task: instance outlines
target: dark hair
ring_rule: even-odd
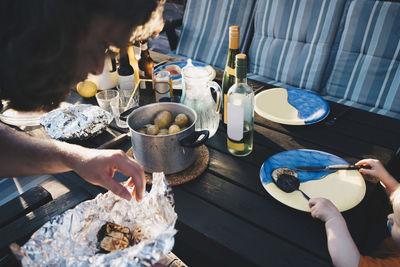
[[[0,54],[1,61],[0,70],[0,98],[9,101],[9,106],[18,110],[49,110],[54,108],[69,95],[71,88],[78,82],[72,70],[77,65],[77,42],[88,33],[90,22],[95,18],[101,18],[113,20],[127,26],[127,30],[131,31],[138,26],[146,23],[150,18],[153,11],[161,4],[159,0],[51,0],[1,0],[0,5]],[[126,40],[120,40],[125,42],[129,40],[130,32],[126,31]]]

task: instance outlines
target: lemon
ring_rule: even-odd
[[[77,92],[82,96],[88,98],[92,97],[96,95],[98,89],[96,84],[94,82],[86,80],[87,81],[85,81],[78,83],[77,88]]]

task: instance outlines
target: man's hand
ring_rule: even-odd
[[[135,187],[132,193],[132,195],[135,195],[137,201],[142,200],[145,189],[145,179],[143,166],[133,159],[128,157],[122,150],[110,150],[88,149],[83,149],[78,153],[79,155],[76,160],[72,161],[72,169],[80,175],[84,179],[90,183],[101,186],[111,191],[117,195],[128,200],[132,197],[128,190],[113,178],[115,171],[119,171],[126,176],[131,178],[130,184],[134,183]]]

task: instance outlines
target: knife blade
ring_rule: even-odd
[[[356,166],[358,165],[331,165],[327,166],[296,166],[295,169],[301,171],[314,171],[333,170],[358,170],[362,168],[368,169],[372,168],[370,166],[366,165]]]

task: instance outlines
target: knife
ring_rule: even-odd
[[[368,169],[372,168],[368,165],[363,165],[359,166],[355,165],[331,165],[327,166],[296,166],[295,169],[299,171],[314,171],[333,170],[358,170],[362,168]]]

